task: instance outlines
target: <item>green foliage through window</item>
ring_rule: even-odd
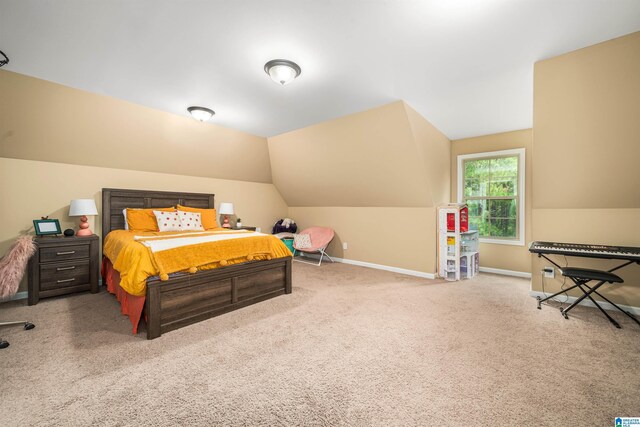
[[[518,155],[512,156],[464,160],[463,164],[464,170],[464,179],[463,183],[464,201],[469,205],[469,218],[470,228],[479,230],[480,237],[491,237],[512,239],[518,237]]]

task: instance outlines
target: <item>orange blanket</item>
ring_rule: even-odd
[[[139,296],[146,295],[146,278],[159,275],[161,280],[168,280],[168,274],[183,271],[193,273],[199,270],[207,270],[253,260],[262,260],[292,256],[282,241],[273,236],[242,230],[235,231],[217,229],[213,231],[199,232],[137,232],[125,230],[115,230],[108,234],[104,243],[104,253],[112,262],[114,267],[120,274],[120,286],[129,294]]]

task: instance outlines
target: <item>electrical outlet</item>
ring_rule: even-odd
[[[347,242],[343,242],[343,250],[348,250],[348,244]]]
[[[544,276],[546,278],[555,278],[555,271],[554,267],[550,266],[546,266],[543,270]]]

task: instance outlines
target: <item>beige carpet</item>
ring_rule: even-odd
[[[419,426],[481,425],[486,426],[613,426],[615,416],[640,416],[640,328],[622,315],[615,315],[624,328],[616,331],[595,309],[578,307],[567,321],[550,305],[538,311],[534,300],[527,295],[530,281],[491,275],[456,283],[443,283],[341,264],[328,264],[317,267],[294,263],[294,294],[280,297],[173,332],[152,341],[131,334],[128,319],[120,315],[115,299],[105,292],[43,300],[33,308],[20,301],[0,305],[0,319],[28,318],[38,325],[33,331],[3,328],[0,332],[12,345],[0,353],[0,424],[4,426],[141,425],[239,425],[288,426],[292,425]]]

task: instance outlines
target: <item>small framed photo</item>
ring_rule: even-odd
[[[61,234],[62,232],[60,227],[59,220],[55,219],[46,219],[42,220],[33,220],[34,227],[36,235],[40,236],[45,235],[54,235]]]

